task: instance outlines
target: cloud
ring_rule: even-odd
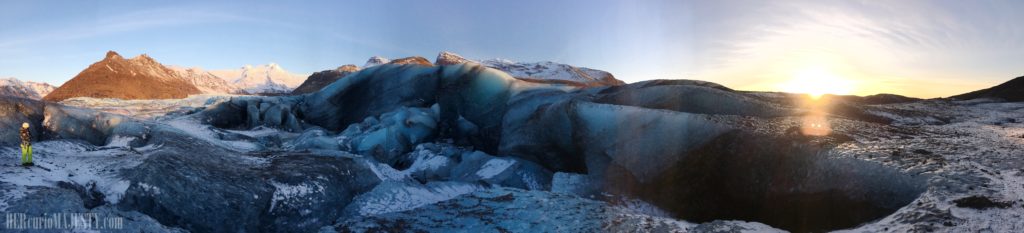
[[[811,2],[774,2],[749,9],[743,14],[728,17],[740,17],[729,30],[738,31],[724,38],[722,42],[709,49],[716,59],[702,73],[714,80],[736,86],[763,89],[770,84],[790,77],[792,73],[811,66],[823,66],[864,82],[870,89],[862,89],[858,94],[872,94],[878,90],[916,92],[895,80],[911,82],[960,78],[959,82],[972,87],[979,81],[968,78],[996,73],[992,67],[1002,67],[1002,72],[1013,66],[1004,62],[1007,51],[1021,52],[1022,28],[1009,27],[1005,21],[1014,16],[1018,22],[1023,19],[1014,13],[984,4],[960,5],[955,2],[926,2],[902,1],[879,4],[871,2]],[[928,97],[959,92],[956,85],[942,93],[930,91]],[[984,70],[971,63],[986,62]],[[1014,74],[1002,74],[1006,79]]]

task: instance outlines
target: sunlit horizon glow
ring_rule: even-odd
[[[814,99],[819,99],[823,94],[845,95],[849,95],[856,89],[856,85],[854,81],[841,77],[831,72],[819,67],[814,67],[796,71],[791,79],[778,85],[778,90],[791,93],[807,94]]]
[[[993,86],[1024,74],[1024,28],[1016,22],[1024,22],[1024,1],[966,1],[944,0],[875,1],[826,1],[810,0],[756,1],[752,0],[636,1],[599,0],[591,1],[485,1],[454,0],[441,2],[405,0],[383,1],[140,1],[112,0],[108,1],[37,1],[7,2],[0,11],[0,76],[61,85],[112,49],[128,57],[145,53],[164,64],[218,70],[273,62],[294,73],[307,74],[348,64],[362,65],[370,56],[398,57],[421,56],[431,59],[440,51],[451,51],[472,59],[502,58],[526,62],[550,61],[603,70],[628,83],[654,79],[694,79],[718,83],[740,91],[797,91],[817,94],[837,92],[856,95],[889,93],[922,98],[945,97]],[[822,74],[800,75],[808,70]]]

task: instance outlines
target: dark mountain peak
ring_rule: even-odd
[[[357,65],[347,64],[339,67],[333,70],[327,70],[316,72],[311,75],[298,87],[292,91],[293,95],[310,93],[318,91],[324,87],[331,84],[340,79],[348,75],[359,71],[360,69]]]
[[[156,60],[144,53],[137,56],[130,59],[130,60],[135,61],[137,61],[149,64],[155,64],[157,63]]]
[[[950,98],[960,100],[965,100],[981,98],[991,98],[1002,99],[1006,101],[1013,102],[1024,101],[1024,75],[993,87],[976,91],[950,97]]]
[[[413,64],[427,66],[433,66],[433,65],[430,61],[423,57],[419,56],[410,56],[412,57],[408,57],[396,59],[389,62],[388,64],[397,64],[401,65],[406,64]]]
[[[435,65],[452,65],[465,63],[470,61],[461,56],[461,55],[446,51],[440,52],[435,60]]]
[[[360,68],[357,66],[353,64],[346,64],[348,65],[344,65],[337,68],[336,71],[343,72],[355,72],[359,70]]]
[[[118,59],[122,58],[121,55],[116,52],[112,50],[111,50],[107,52],[105,56],[105,60],[110,59]]]

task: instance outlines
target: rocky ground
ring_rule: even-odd
[[[0,212],[41,216],[45,213],[74,212],[124,218],[120,232],[592,232],[599,231],[622,232],[1021,232],[1024,227],[1024,104],[984,100],[959,101],[931,100],[876,105],[829,97],[817,100],[787,94],[738,92],[712,83],[685,81],[651,81],[612,87],[590,87],[520,82],[500,72],[468,64],[438,67],[386,65],[367,68],[309,95],[274,97],[198,97],[177,101],[132,101],[73,99],[60,105],[20,99],[2,99],[0,123],[6,128],[28,120],[37,131],[35,167],[19,167],[17,145],[3,134],[0,173]]]

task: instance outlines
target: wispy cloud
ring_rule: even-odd
[[[258,19],[209,10],[198,10],[193,8],[177,6],[142,10],[107,16],[99,16],[92,20],[77,22],[70,22],[60,27],[37,30],[34,32],[8,36],[0,39],[0,49],[9,49],[34,44],[42,44],[76,40],[114,34],[172,26],[229,22],[236,22],[257,21]]]
[[[875,90],[862,89],[862,94],[880,89],[901,89],[904,85],[891,85],[896,79],[909,82],[951,79],[953,75],[961,75],[959,83],[980,81],[962,77],[984,73],[965,74],[970,58],[995,63],[1002,62],[997,55],[1009,51],[1021,51],[1022,27],[1008,27],[1005,16],[1013,13],[982,4],[962,6],[955,4],[936,4],[932,2],[903,1],[879,3],[871,2],[831,2],[809,1],[805,2],[773,2],[760,7],[757,14],[744,14],[737,32],[710,49],[717,59],[706,67],[705,73],[735,85],[767,90],[766,85],[784,78],[803,66],[825,66],[864,82]],[[961,90],[945,90],[950,93],[927,93],[931,96],[954,93]],[[977,86],[970,83],[960,86]],[[1006,79],[1012,74],[1004,74]]]

